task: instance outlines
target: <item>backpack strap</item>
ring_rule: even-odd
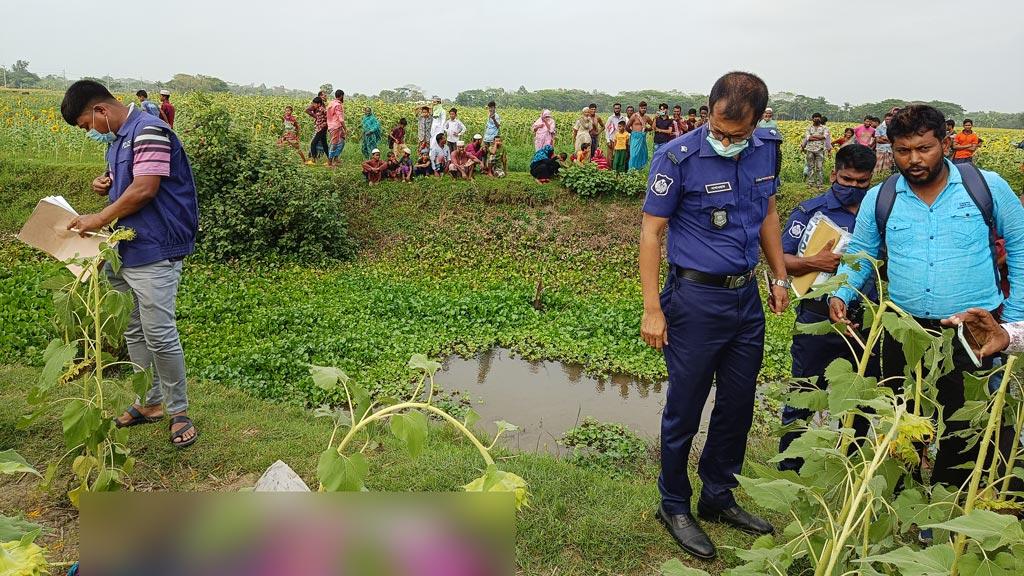
[[[990,250],[991,250],[997,285],[1000,283],[1000,275],[998,267],[998,259],[996,243],[998,236],[994,215],[994,203],[990,188],[980,171],[973,163],[953,164],[960,173],[964,186],[972,200],[980,212],[989,231]]]
[[[894,206],[896,194],[896,185],[899,175],[894,173],[884,181],[879,191],[875,204],[875,217],[876,225],[880,239],[880,243],[877,258],[886,264],[880,271],[880,275],[883,280],[887,280],[887,247],[886,240],[887,222]]]

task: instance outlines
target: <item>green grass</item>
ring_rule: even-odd
[[[518,514],[517,557],[521,573],[570,575],[619,574],[649,575],[664,560],[682,554],[652,514],[657,504],[657,463],[654,455],[645,456],[635,472],[616,479],[603,473],[548,456],[499,452],[502,468],[523,476],[530,484],[532,507]],[[316,487],[315,465],[331,431],[327,422],[302,409],[260,400],[233,387],[214,382],[191,382],[192,412],[202,436],[197,444],[184,452],[169,445],[165,423],[131,429],[131,447],[139,460],[133,478],[136,489],[182,491],[232,490],[251,483],[277,458],[286,461],[309,485]],[[371,453],[367,485],[373,491],[455,491],[480,473],[480,458],[469,442],[437,424],[432,428],[423,456],[410,461],[389,435],[377,434],[380,447]],[[0,446],[17,450],[40,469],[61,455],[60,423],[57,417],[39,420],[26,431],[15,430],[14,421],[28,410],[23,393],[37,377],[37,370],[20,366],[0,366]],[[70,474],[60,475],[51,494],[39,494],[35,479],[0,479],[0,500],[5,506],[37,513],[44,519],[65,518],[71,522],[45,537],[44,542],[54,554],[51,560],[75,558],[75,521],[62,494],[70,481]],[[716,525],[707,525],[712,538],[721,546],[748,547],[754,538]],[[762,461],[774,452],[771,442],[753,437],[747,458]],[[725,551],[716,563],[696,563],[715,574],[732,562]],[[700,480],[693,475],[694,488],[699,490]],[[740,493],[741,503],[751,505]]]
[[[539,186],[524,174],[472,183],[431,180],[366,188],[352,165],[333,174],[361,252],[353,262],[310,267],[276,263],[227,265],[188,260],[179,298],[179,325],[186,351],[194,413],[204,437],[187,453],[172,449],[161,426],[132,430],[140,466],[134,480],[138,489],[177,490],[235,489],[280,457],[309,482],[328,433],[325,422],[314,420],[302,405],[322,400],[305,375],[305,362],[333,363],[344,367],[353,377],[382,391],[404,388],[407,376],[404,365],[411,353],[424,352],[436,357],[503,345],[529,357],[580,361],[592,372],[620,371],[652,378],[664,378],[664,361],[637,338],[641,302],[635,263],[640,199],[580,199],[556,186]],[[545,455],[506,455],[505,468],[523,476],[532,485],[534,507],[520,516],[518,558],[523,574],[650,574],[663,560],[681,553],[651,516],[657,501],[655,456],[645,458],[638,472],[619,479]],[[39,351],[48,338],[49,295],[38,285],[55,266],[7,239],[0,246],[0,320],[19,336],[0,345],[0,446],[16,448],[38,466],[59,457],[59,421],[45,419],[26,432],[15,431],[13,422],[25,411],[24,394],[34,378]],[[431,437],[427,455],[409,463],[386,437],[374,458],[369,485],[374,490],[454,490],[477,475],[478,459],[468,443],[440,430]],[[49,161],[26,161],[0,170],[0,199],[6,207],[1,231],[14,232],[40,196],[60,192],[82,210],[98,207],[104,201],[87,191],[89,181],[103,166],[87,164],[68,170]],[[22,510],[39,510],[52,526],[75,519],[60,491],[40,497],[22,484],[0,490],[0,500]],[[788,371],[788,342],[792,316],[769,319],[765,379],[779,378]],[[748,460],[764,461],[775,452],[766,430],[773,415],[759,409],[759,424],[751,436]],[[711,532],[719,544],[747,547],[753,538],[715,528]],[[800,185],[785,185],[779,201],[791,205],[810,192]],[[47,541],[62,557],[74,557],[74,526],[65,541]],[[530,306],[538,278],[545,285],[542,313]],[[709,567],[714,574],[728,564],[727,557]]]

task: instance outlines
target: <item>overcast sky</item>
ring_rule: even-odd
[[[732,69],[750,70],[764,78],[772,92],[787,91],[854,104],[886,98],[954,101],[971,110],[1024,111],[1024,64],[1022,60],[1024,5],[1020,0],[710,0],[702,2],[521,0],[387,0],[288,2],[281,0],[195,0],[148,2],[115,2],[36,0],[0,0],[6,20],[0,40],[0,63],[26,59],[35,73],[127,77],[164,80],[179,72],[204,74],[243,84],[255,83],[313,90],[325,81],[351,92],[372,93],[406,84],[420,85],[427,93],[452,98],[461,90],[490,86],[595,89],[611,93],[647,88],[706,93],[717,76]]]

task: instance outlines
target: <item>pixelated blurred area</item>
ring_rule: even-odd
[[[398,494],[364,493],[321,493],[299,494],[273,493],[87,493],[81,498],[81,573],[90,576],[161,576],[165,575],[222,576],[510,576],[514,571],[514,497],[509,493]]]

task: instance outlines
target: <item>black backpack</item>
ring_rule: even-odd
[[[1001,281],[996,242],[999,238],[994,218],[994,206],[991,191],[985,179],[977,167],[972,163],[952,164],[959,172],[968,194],[980,212],[989,230],[989,240],[993,263],[994,273],[997,286],[1001,286]],[[875,203],[875,216],[876,224],[880,237],[880,245],[877,259],[887,263],[887,252],[886,237],[887,223],[895,202],[896,190],[896,185],[899,175],[895,174],[885,180],[881,187]],[[883,280],[887,280],[887,265],[881,268],[881,276]]]

